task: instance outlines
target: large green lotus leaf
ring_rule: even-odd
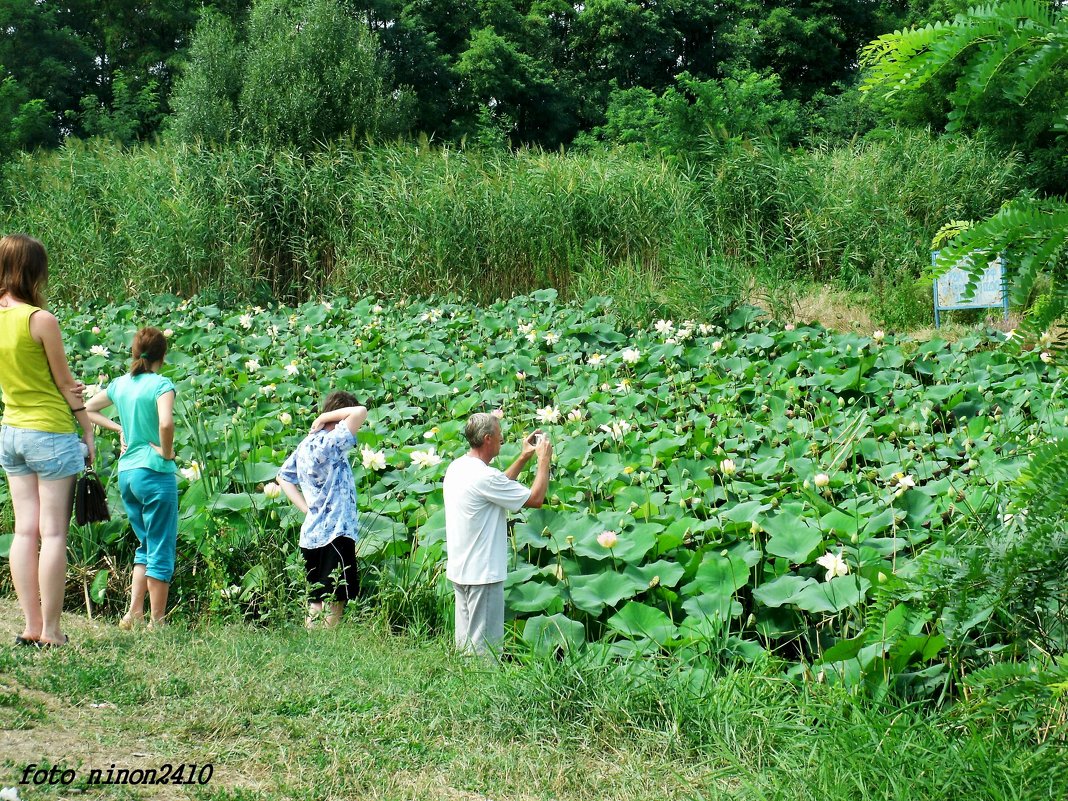
[[[772,518],[765,519],[763,527],[772,535],[767,545],[767,551],[774,555],[784,557],[797,564],[804,564],[823,541],[823,534],[817,527],[789,512],[784,512]]]
[[[251,483],[256,484],[270,481],[274,479],[277,475],[279,467],[269,463],[258,462],[251,464],[243,464],[234,472],[233,476],[235,480],[243,483]]]
[[[556,464],[562,469],[573,472],[583,465],[590,453],[591,446],[588,438],[583,436],[566,439],[559,449],[554,452]]]
[[[528,619],[523,626],[523,638],[533,649],[538,656],[553,656],[560,650],[571,653],[582,647],[586,640],[584,625],[559,613],[549,616],[539,615]]]
[[[693,595],[702,594],[728,598],[739,588],[748,582],[750,569],[744,560],[723,555],[719,551],[706,553],[692,581],[682,588],[683,595]]]
[[[445,511],[443,507],[434,510],[424,524],[419,527],[417,531],[417,538],[420,545],[428,545],[439,542],[445,542]]]
[[[648,639],[662,647],[671,641],[677,634],[677,628],[663,611],[636,601],[630,601],[617,613],[607,621],[608,627],[629,639],[642,640]]]
[[[10,548],[13,542],[14,533],[0,535],[0,558],[6,558],[9,556]]]
[[[617,530],[618,543],[611,551],[597,542],[597,537],[606,529],[605,522],[588,516],[577,515],[583,521],[574,528],[576,532],[574,549],[576,554],[601,560],[611,558],[631,564],[640,563],[646,554],[657,545],[657,534],[663,530],[663,526],[657,523],[641,524]]]
[[[545,610],[556,600],[562,597],[561,587],[555,584],[551,584],[534,581],[526,581],[511,588],[508,593],[508,606],[517,612],[537,612]]]
[[[616,492],[613,500],[615,508],[619,510],[628,511],[632,505],[640,510],[648,507],[651,514],[659,514],[659,510],[666,501],[666,494],[658,491],[651,492],[643,487],[639,486],[625,486]],[[641,514],[637,510],[634,514]]]
[[[693,622],[702,620],[721,625],[730,619],[741,614],[742,606],[731,596],[703,594],[690,598],[683,603],[683,609],[693,618]]]
[[[914,488],[906,491],[896,505],[906,511],[906,521],[911,528],[918,528],[932,517],[937,508],[937,501],[925,493]]]
[[[859,526],[865,522],[863,518],[857,515],[848,514],[836,509],[824,514],[820,521],[821,526],[826,530],[832,530],[839,536],[843,536],[848,537],[858,532]]]
[[[684,567],[676,561],[659,560],[642,566],[628,565],[625,569],[624,574],[633,577],[647,587],[659,586],[668,587],[674,587],[684,575]]]
[[[520,561],[516,567],[508,572],[504,584],[505,591],[516,585],[524,583],[533,576],[541,571],[542,569],[534,565]]]
[[[815,579],[808,577],[803,577],[791,574],[785,574],[767,582],[753,590],[753,597],[758,601],[768,607],[776,608],[792,601],[799,592],[809,586],[817,583]]]
[[[514,528],[514,543],[516,548],[530,547],[541,549],[548,547],[555,537],[562,537],[561,530],[564,516],[551,509],[544,507],[530,510],[525,521],[517,523]]]
[[[751,523],[759,519],[762,515],[770,506],[759,501],[750,501],[743,503],[734,505],[720,513],[722,518],[737,523]]]
[[[871,584],[870,580],[854,575],[834,577],[831,581],[808,586],[794,596],[792,603],[802,610],[814,613],[824,612],[829,613],[838,612],[860,602],[864,597]]]
[[[220,493],[210,507],[214,510],[235,512],[246,511],[253,508],[253,499],[251,495],[247,493]]]
[[[671,457],[689,442],[689,436],[682,436],[675,438],[668,437],[657,440],[651,444],[649,450],[653,455],[658,457],[662,460]]]
[[[578,575],[570,578],[570,596],[576,607],[595,616],[600,614],[605,606],[614,607],[623,599],[630,598],[647,588],[647,584],[635,577],[611,571],[606,571],[593,575]]]
[[[884,530],[893,524],[894,520],[894,514],[892,509],[884,509],[866,519],[863,529],[863,535],[868,536],[876,534]]]

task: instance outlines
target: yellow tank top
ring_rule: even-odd
[[[43,346],[34,340],[29,329],[30,316],[39,308],[25,304],[0,309],[0,387],[2,391],[3,411],[2,424],[14,427],[54,433],[74,433],[76,429],[70,406],[64,399],[54,382]]]

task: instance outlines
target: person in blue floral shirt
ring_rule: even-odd
[[[282,465],[278,475],[278,482],[290,501],[306,515],[300,531],[299,545],[305,561],[307,578],[310,585],[307,627],[314,627],[322,618],[326,598],[331,598],[330,610],[324,621],[327,628],[338,624],[357,581],[355,545],[359,536],[355,480],[347,455],[356,443],[355,435],[366,420],[367,411],[350,393],[335,391],[328,394],[323,403],[323,410],[313,423],[311,431]]]

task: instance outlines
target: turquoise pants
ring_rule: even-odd
[[[132,527],[139,541],[139,545],[135,553],[134,564],[146,565],[146,576],[165,582],[170,582],[174,572],[178,519],[178,499],[176,474],[162,473],[146,468],[136,468],[118,473],[120,493]]]

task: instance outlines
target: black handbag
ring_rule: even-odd
[[[75,489],[75,520],[78,525],[82,525],[110,520],[110,514],[107,506],[105,489],[95,472],[91,469],[87,469],[77,481]]]

